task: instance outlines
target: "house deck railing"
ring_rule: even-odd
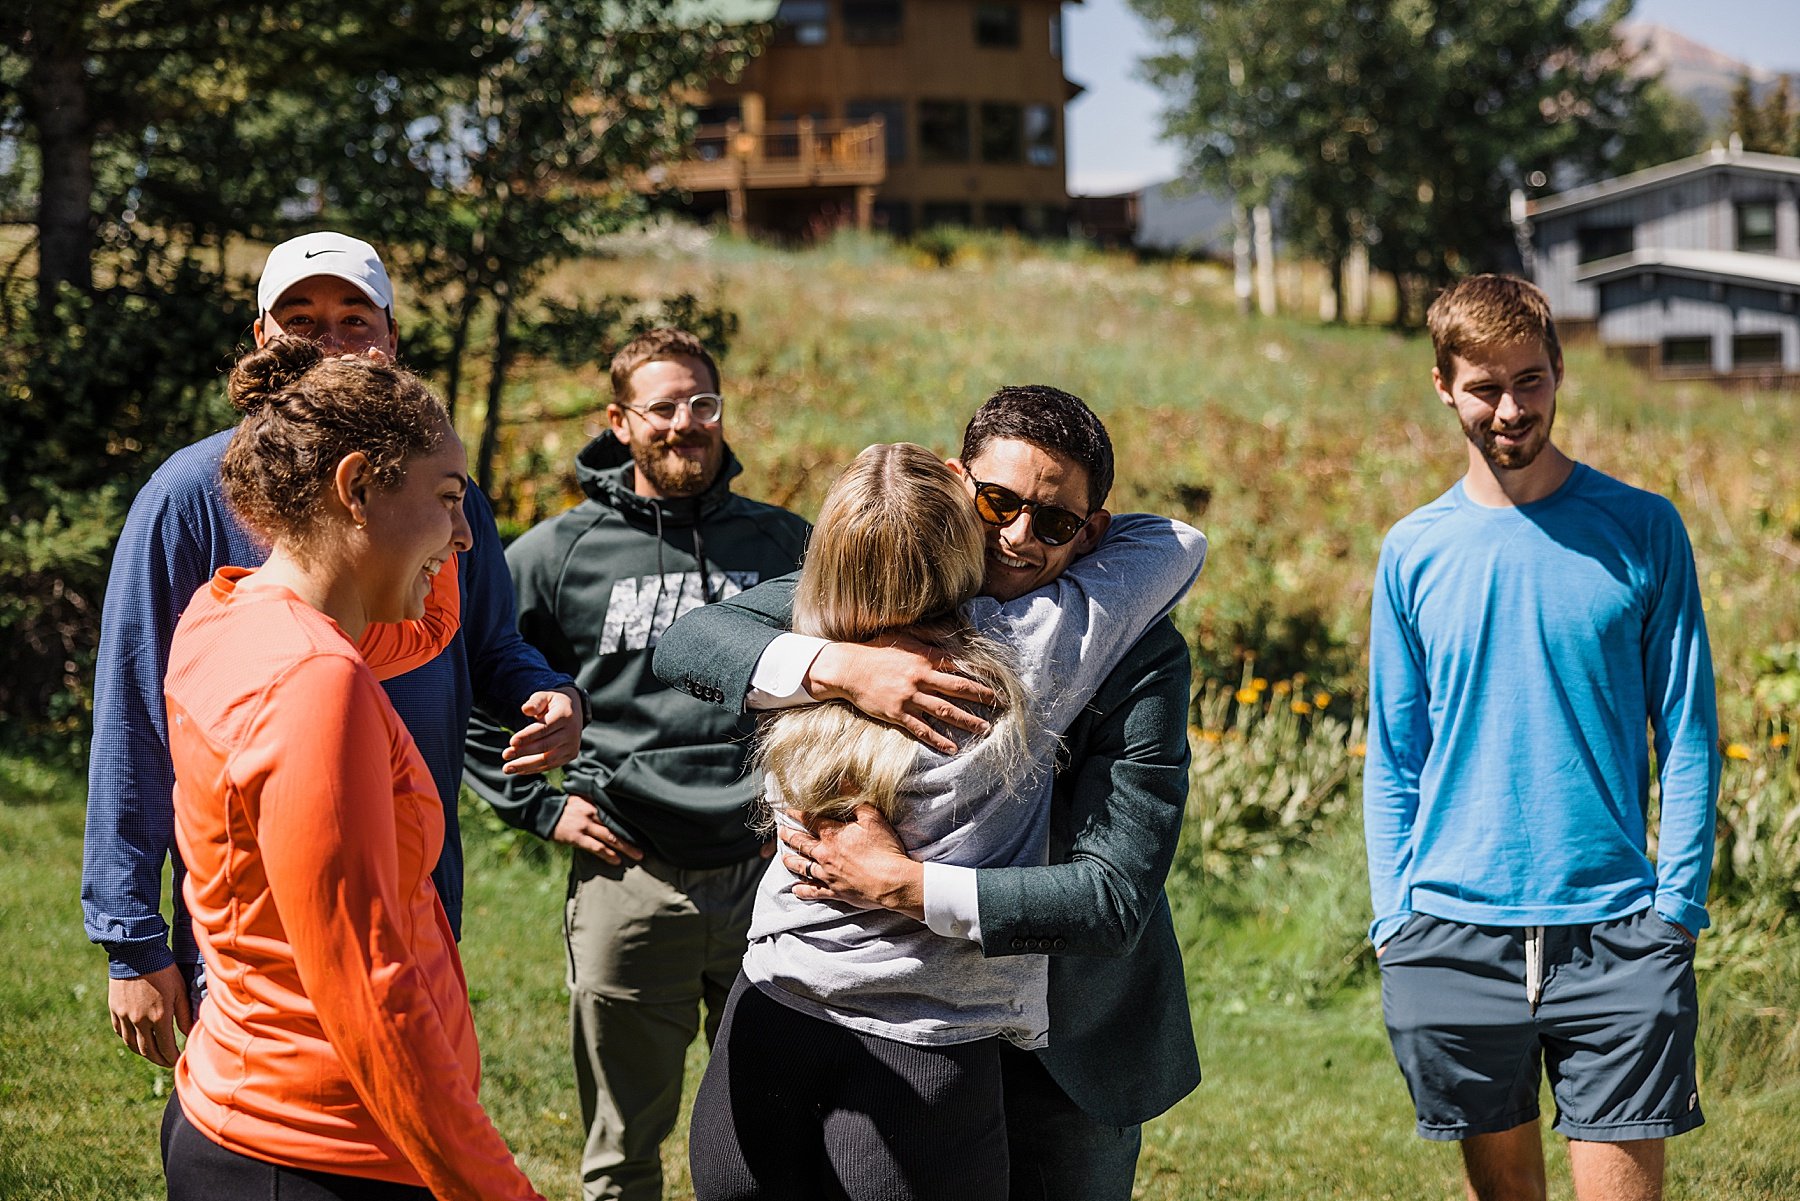
[[[796,121],[768,123],[753,131],[732,123],[699,127],[688,157],[664,167],[662,182],[689,192],[730,191],[829,186],[873,186],[885,179],[885,148],[883,124],[879,117],[863,121],[802,119]]]

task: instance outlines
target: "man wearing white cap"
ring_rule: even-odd
[[[276,246],[267,259],[258,287],[258,317],[254,330],[258,345],[278,334],[300,335],[349,354],[375,349],[393,358],[397,349],[397,327],[392,316],[393,294],[391,283],[377,252],[369,243],[334,232],[319,232],[298,237]]]
[[[134,500],[111,565],[97,662],[82,896],[88,938],[104,947],[110,960],[108,998],[113,1028],[134,1052],[170,1068],[177,1055],[176,1030],[187,1031],[198,996],[199,959],[181,895],[182,866],[173,845],[173,783],[162,689],[173,628],[189,599],[220,565],[257,566],[266,554],[226,507],[217,472],[232,431],[223,431],[176,453],[154,473]],[[511,584],[487,499],[471,484],[463,502],[474,542],[460,564],[462,631],[431,663],[383,684],[429,764],[447,815],[445,845],[433,877],[453,929],[460,933],[463,861],[456,812],[465,730],[476,692],[491,712],[519,711],[533,719],[513,737],[507,771],[528,773],[563,765],[577,753],[587,700],[569,677],[555,671],[517,634]],[[254,336],[259,345],[280,334],[304,336],[342,353],[393,356],[398,348],[391,282],[373,246],[338,233],[319,232],[286,241],[272,249],[261,276]],[[173,921],[160,914],[164,859],[174,861]]]

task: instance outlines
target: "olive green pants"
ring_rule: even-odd
[[[713,869],[679,869],[649,854],[639,863],[614,866],[578,849],[575,853],[565,911],[573,1059],[586,1136],[581,1165],[583,1200],[659,1201],[662,1193],[660,1146],[678,1119],[685,1055],[698,1030],[704,1001],[706,1034],[710,1045],[744,953],[756,887],[767,864],[759,857]]]

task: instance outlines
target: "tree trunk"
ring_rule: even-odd
[[[1257,304],[1258,310],[1265,317],[1273,316],[1278,312],[1277,283],[1272,216],[1270,205],[1260,204],[1252,209]]]
[[[476,475],[478,486],[492,498],[493,466],[497,454],[504,384],[513,351],[510,326],[512,299],[510,288],[501,285],[497,290],[498,306],[495,317],[495,337],[486,407],[479,446]]]
[[[86,292],[92,288],[92,257],[95,235],[92,202],[94,183],[92,156],[93,126],[88,109],[80,13],[70,13],[55,19],[59,28],[34,30],[39,39],[26,82],[27,103],[42,163],[38,213],[38,319],[51,321],[59,287],[66,283]]]
[[[1368,249],[1365,242],[1359,239],[1351,245],[1345,267],[1346,296],[1343,311],[1350,322],[1360,324],[1366,320],[1369,312],[1370,269]]]
[[[1321,319],[1331,324],[1342,324],[1344,320],[1345,302],[1344,280],[1345,274],[1345,264],[1342,255],[1334,255],[1330,257],[1329,274],[1329,287],[1321,296],[1320,311]]]
[[[466,289],[463,298],[459,303],[451,334],[451,346],[446,372],[445,407],[453,425],[459,399],[464,357],[467,346],[469,332],[478,304],[478,294],[472,289]]]
[[[1233,223],[1234,289],[1238,312],[1242,315],[1248,315],[1251,310],[1253,293],[1252,270],[1252,238],[1250,216],[1247,208],[1240,202],[1233,200]]]

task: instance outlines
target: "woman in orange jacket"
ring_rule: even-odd
[[[456,555],[471,544],[462,509],[466,457],[441,405],[418,378],[379,359],[328,356],[305,340],[278,338],[233,368],[230,397],[244,413],[220,472],[232,510],[273,548],[261,569],[223,568],[194,597],[176,629],[165,686],[184,891],[206,966],[207,997],[179,1063],[161,1140],[170,1201],[280,1196],[308,1201],[537,1199],[478,1102],[478,1050],[460,957],[429,874],[443,842],[443,813],[424,759],[376,681],[426,662],[455,635],[459,614]]]

